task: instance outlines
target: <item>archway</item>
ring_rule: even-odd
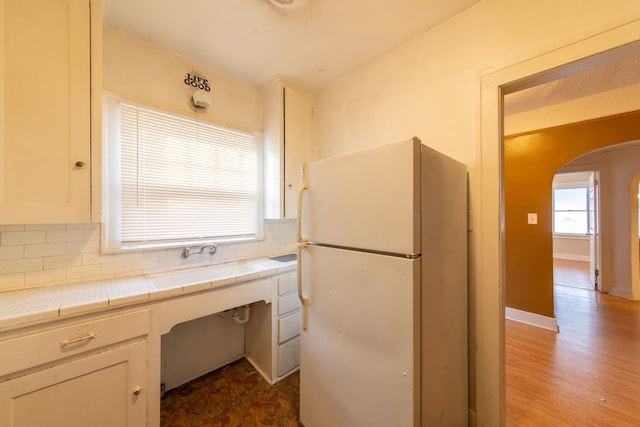
[[[552,246],[552,205],[551,192],[553,177],[560,168],[570,161],[595,150],[634,140],[640,139],[640,111],[634,112],[506,137],[504,141],[505,271],[505,307],[539,316],[540,324],[550,328],[549,319],[554,322]],[[602,238],[601,278],[603,290],[616,289],[612,283],[612,272],[621,268],[616,265],[621,259],[613,256],[614,248],[611,240]],[[601,236],[612,235],[611,222],[602,211]],[[531,213],[537,214],[537,224],[531,224],[526,220]]]

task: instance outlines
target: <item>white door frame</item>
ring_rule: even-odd
[[[601,237],[600,232],[601,227],[600,226],[600,174],[598,170],[592,170],[592,180],[591,185],[594,191],[593,214],[593,233],[590,233],[589,258],[590,266],[590,278],[595,290],[600,291],[601,289],[600,273],[601,269],[600,258],[600,247],[601,249],[600,241]]]
[[[480,161],[476,187],[472,187],[479,201],[476,211],[478,227],[475,239],[472,243],[475,256],[472,273],[476,278],[476,335],[475,339],[476,357],[476,420],[478,426],[499,426],[505,424],[504,325],[504,233],[503,118],[502,107],[504,94],[516,91],[594,67],[605,63],[628,58],[637,55],[637,46],[630,43],[637,41],[640,34],[640,21],[635,21],[588,38],[569,41],[550,52],[499,70],[490,71],[480,77],[481,92],[480,107],[480,130],[477,157]]]

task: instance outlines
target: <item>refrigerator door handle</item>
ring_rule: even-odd
[[[298,197],[297,214],[297,241],[301,243],[308,242],[305,238],[302,237],[302,209],[304,192],[308,189],[307,174],[307,164],[303,163],[301,167],[302,181],[299,191]],[[300,258],[298,256],[298,261]],[[300,262],[297,263],[300,264]],[[297,270],[300,271],[300,269]]]
[[[302,328],[305,332],[307,330],[308,322],[308,307],[307,309],[308,299],[303,295],[302,282],[302,265],[301,261],[302,255],[302,250],[306,248],[307,244],[303,242],[298,245],[297,250],[297,278],[298,296],[301,302]]]

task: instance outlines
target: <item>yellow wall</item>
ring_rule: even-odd
[[[505,306],[550,317],[555,317],[553,300],[552,229],[552,181],[555,174],[564,164],[577,157],[598,148],[639,139],[640,135],[640,112],[635,112],[513,136],[505,138],[504,151],[505,205]],[[538,213],[538,225],[527,224],[527,213]]]

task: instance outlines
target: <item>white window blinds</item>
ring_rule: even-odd
[[[223,128],[121,102],[120,109],[121,200],[121,241],[124,245],[191,240],[248,238],[257,236],[259,220],[259,144],[256,135]]]

